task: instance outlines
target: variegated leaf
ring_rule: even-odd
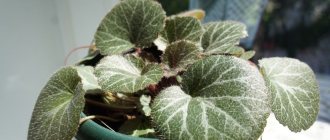
[[[28,132],[28,140],[43,140],[47,139],[52,140],[65,140],[72,139],[75,135],[78,129],[80,116],[84,106],[84,92],[82,89],[82,85],[77,83],[81,81],[75,68],[71,67],[65,67],[56,72],[50,79],[46,85],[42,90],[39,96],[35,105],[30,124]]]
[[[234,53],[232,49],[237,45],[239,44],[240,39],[246,37],[247,35],[246,29],[245,25],[237,22],[231,21],[225,21],[223,22],[212,22],[204,25],[205,30],[206,30],[202,36],[201,43],[202,41],[202,48],[204,49],[204,53],[208,55],[215,54],[230,54]]]
[[[167,47],[163,56],[163,60],[171,69],[175,69],[179,71],[182,70],[186,69],[186,67],[190,64],[191,64],[197,60],[200,53],[201,53],[198,47],[194,44],[190,42],[186,41],[179,41],[173,43]]]
[[[99,83],[103,90],[113,92],[132,93],[143,89],[151,84],[156,84],[161,78],[163,74],[161,67],[157,64],[144,64],[142,59],[131,56],[125,57],[117,55],[109,56],[102,59],[95,69],[95,73],[98,78]]]
[[[183,75],[183,88],[176,86],[169,87],[162,91],[154,100],[152,106],[152,111],[151,116],[158,132],[167,139],[253,139],[257,139],[261,134],[266,124],[266,120],[270,112],[269,101],[269,96],[263,79],[257,68],[250,65],[247,61],[231,56],[212,56],[194,63]]]
[[[319,90],[317,82],[314,74],[310,67],[306,64],[295,59],[289,58],[282,58],[277,57],[273,58],[266,58],[259,61],[260,67],[272,96],[272,110],[274,113],[277,120],[282,124],[287,127],[292,131],[297,132],[308,129],[315,121],[317,117],[319,110]]]
[[[123,0],[110,11],[102,21],[96,32],[95,36],[95,40],[96,46],[100,51],[102,55],[111,54],[120,54],[130,49],[135,47],[139,47],[143,48],[148,46],[158,37],[158,33],[163,30],[164,23],[165,17],[165,13],[162,8],[161,5],[154,1],[150,0]]]
[[[201,24],[196,18],[190,17],[181,17],[176,16],[166,19],[166,21],[164,31],[162,31],[160,37],[154,42],[158,47],[161,50],[165,50],[166,46],[174,42],[182,40],[186,40],[191,42],[197,44],[200,42],[200,38],[203,31],[202,28]]]
[[[102,93],[101,87],[98,84],[98,82],[96,76],[94,74],[94,68],[90,66],[80,66],[76,68],[79,76],[81,79],[82,85],[85,92],[86,90],[86,93]]]
[[[181,40],[187,40],[192,42],[197,43],[200,41],[200,37],[202,33],[203,30],[202,29],[201,23],[195,18],[191,17],[174,17],[167,19],[165,24],[165,28],[163,32],[161,32],[161,35],[170,43]]]

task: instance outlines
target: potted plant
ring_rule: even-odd
[[[33,112],[28,133],[28,139],[72,139],[75,135],[79,139],[87,138],[104,139],[130,139],[134,136],[141,137],[168,139],[258,139],[263,131],[269,114],[273,112],[279,122],[294,132],[308,129],[316,120],[319,108],[319,92],[317,83],[313,72],[308,65],[295,59],[278,57],[261,59],[257,65],[247,60],[254,56],[254,51],[246,51],[238,46],[240,39],[248,35],[243,24],[232,21],[213,22],[202,25],[198,19],[188,16],[176,16],[166,17],[161,5],[151,0],[123,0],[110,11],[101,22],[95,34],[94,42],[87,57],[73,66],[66,66],[54,73],[40,93]],[[98,125],[91,121],[83,122],[89,119],[100,120]]]

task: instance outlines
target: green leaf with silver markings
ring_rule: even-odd
[[[94,74],[94,68],[90,66],[79,66],[75,69],[77,69],[78,74],[81,79],[82,85],[85,92],[91,94],[103,93],[103,92],[98,84],[98,82],[96,76]]]
[[[235,53],[236,49],[234,49],[234,53],[232,47],[234,47],[239,44],[240,39],[246,37],[247,33],[245,25],[241,23],[232,21],[225,21],[223,22],[212,22],[204,25],[205,31],[201,40],[203,50],[204,48],[204,53],[208,55],[217,54],[231,54]]]
[[[178,41],[183,40],[189,41],[197,45],[200,41],[201,34],[203,33],[202,25],[201,24],[198,20],[198,19],[191,17],[181,17],[176,16],[166,19],[165,26],[165,27],[163,31],[162,31],[160,35],[154,42],[158,47],[158,49],[164,51],[168,45],[169,45],[174,42]]]
[[[81,81],[76,70],[74,67],[65,67],[56,72],[50,79],[46,85],[42,90],[39,96],[35,105],[30,124],[28,132],[28,140],[43,140],[47,139],[54,140],[65,140],[72,139],[75,135],[78,129],[80,116],[84,106],[84,92],[81,84],[77,84]]]
[[[184,70],[190,64],[191,64],[197,60],[198,60],[199,55],[201,52],[198,47],[194,44],[190,42],[186,41],[179,41],[171,44],[167,47],[163,56],[163,59],[164,63],[168,65],[171,69]]]
[[[261,134],[266,124],[266,120],[270,112],[269,101],[269,96],[263,79],[257,68],[250,65],[247,61],[231,56],[211,56],[193,64],[183,75],[182,88],[178,86],[174,86],[164,89],[154,100],[152,104],[152,110],[151,114],[152,120],[156,127],[156,131],[167,139],[257,139]]]
[[[160,4],[154,1],[150,0],[124,0],[114,7],[104,18],[99,26],[95,35],[95,39],[96,47],[100,50],[101,54],[105,55],[110,54],[120,54],[133,48],[137,47],[144,48],[148,46],[158,37],[158,33],[163,30],[165,18],[165,13],[162,8]]]
[[[143,89],[151,84],[155,84],[159,82],[163,74],[161,67],[157,64],[152,63],[148,64],[145,64],[142,59],[131,56],[125,57],[117,55],[109,56],[102,59],[95,69],[95,74],[98,79],[99,83],[103,90],[111,92],[132,93]]]
[[[313,72],[310,67],[306,64],[295,59],[289,58],[283,58],[275,57],[273,58],[266,58],[259,61],[259,64],[267,85],[272,96],[272,110],[274,113],[277,120],[282,124],[287,127],[292,131],[297,132],[308,129],[315,121],[317,117],[319,110],[319,90],[315,76]]]

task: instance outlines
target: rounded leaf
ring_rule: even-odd
[[[260,67],[266,81],[267,86],[272,96],[272,110],[274,113],[277,120],[282,124],[287,127],[292,131],[297,132],[308,129],[315,121],[317,117],[319,110],[319,101],[320,103],[319,90],[318,85],[314,74],[310,67],[306,64],[295,59],[289,58],[282,58],[277,57],[273,58],[266,58],[259,61]]]
[[[43,140],[47,139],[54,140],[65,140],[72,139],[75,135],[78,129],[80,116],[84,106],[84,92],[82,89],[82,85],[77,83],[80,83],[80,79],[75,68],[71,67],[65,67],[56,72],[50,79],[42,90],[39,96],[35,105],[30,124],[28,132],[28,140]]]
[[[137,47],[141,47],[143,48],[149,45],[158,37],[158,33],[163,30],[164,23],[165,17],[165,13],[162,8],[161,5],[154,1],[150,0],[124,0],[117,5],[108,13],[99,26],[95,35],[95,40],[96,46],[100,51],[102,55],[111,54],[120,54],[132,48]]]
[[[95,74],[98,79],[99,84],[103,90],[111,92],[115,92],[132,93],[143,89],[149,85],[158,83],[163,75],[161,67],[157,64],[146,64],[140,59],[132,56],[126,57],[121,56],[117,55],[109,56],[102,59],[95,69]]]
[[[167,40],[169,44],[180,40],[187,40],[191,42],[197,43],[200,41],[200,37],[203,31],[202,28],[201,24],[196,18],[190,17],[173,17],[168,19],[167,19],[165,24],[165,28],[163,32],[161,32],[162,37],[163,37]]]
[[[200,42],[200,38],[203,31],[200,21],[198,19],[191,17],[184,17],[172,16],[174,17],[167,18],[165,23],[165,27],[163,31],[162,31],[160,35],[154,42],[157,45],[158,49],[164,51],[168,45],[169,45],[174,42],[184,40],[189,41],[195,44],[197,44]]]
[[[263,78],[257,69],[244,60],[229,56],[212,56],[194,63],[183,76],[183,89],[177,86],[173,86],[165,89],[154,99],[152,106],[152,112],[151,117],[158,131],[167,139],[257,139],[263,131],[266,124],[266,120],[270,112],[269,103],[269,98]]]
[[[163,60],[170,68],[174,68],[179,70],[186,69],[187,65],[191,64],[197,60],[200,52],[199,48],[194,44],[190,42],[186,41],[179,41],[171,44],[167,47],[163,56]]]
[[[236,52],[235,48],[233,51],[232,47],[234,47],[239,44],[241,38],[243,38],[247,36],[246,26],[243,24],[238,22],[230,21],[226,21],[222,22],[212,22],[204,25],[205,31],[203,35],[201,40],[202,44],[202,48],[204,49],[204,53],[209,55],[214,54],[229,54],[236,53]]]

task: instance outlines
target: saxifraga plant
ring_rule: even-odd
[[[166,17],[161,5],[151,0],[123,0],[110,11],[102,21],[96,32],[94,40],[94,48],[90,49],[89,55],[76,65],[62,68],[53,75],[42,90],[35,106],[29,128],[28,139],[34,140],[43,139],[70,139],[75,136],[79,126],[80,116],[84,109],[86,103],[90,102],[109,106],[105,112],[110,112],[108,116],[94,115],[96,117],[119,122],[118,131],[122,133],[137,136],[151,136],[164,139],[256,139],[260,137],[266,124],[266,120],[272,111],[275,115],[276,119],[282,124],[294,132],[308,129],[316,120],[319,108],[319,90],[313,71],[304,63],[292,58],[264,58],[256,65],[247,60],[254,56],[254,51],[246,51],[238,46],[240,39],[247,36],[245,25],[233,21],[213,22],[202,25],[199,20],[193,17],[177,16]],[[102,100],[95,100],[89,97],[97,97]]]

